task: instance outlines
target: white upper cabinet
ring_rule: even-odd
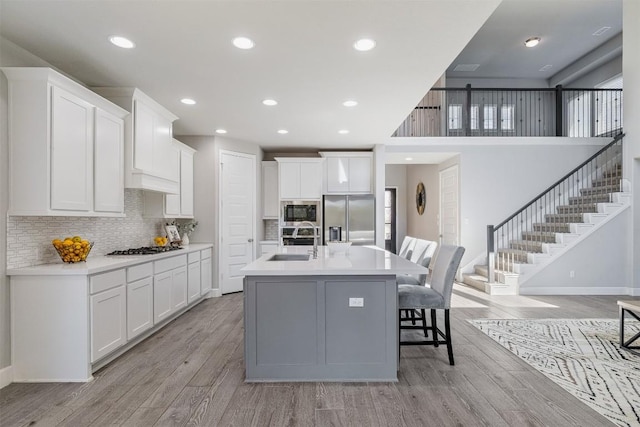
[[[316,200],[321,199],[322,195],[323,170],[322,169],[322,158],[288,158],[276,158],[278,165],[279,184],[280,200]]]
[[[123,120],[101,109],[96,109],[95,120],[94,170],[94,209],[98,212],[111,212],[115,213],[124,211],[124,124]]]
[[[155,192],[145,192],[144,197],[145,202],[144,215],[148,217],[175,218],[194,218],[194,157],[196,150],[174,139],[172,142],[173,149],[177,151],[179,160],[179,175],[180,187],[179,194],[166,194]]]
[[[9,134],[9,215],[66,216],[124,216],[123,168],[124,121],[129,113],[84,87],[50,68],[1,68],[8,80]]]
[[[125,188],[134,188],[173,194],[179,194],[180,188],[180,164],[179,151],[175,148],[172,138],[172,123],[178,118],[139,89],[130,88],[100,87],[92,89],[124,108],[132,113],[125,124]]]
[[[263,208],[262,215],[263,219],[277,219],[279,215],[278,177],[278,163],[274,161],[262,161],[262,196]]]
[[[326,194],[352,194],[373,193],[372,177],[373,153],[369,152],[324,152],[320,153],[326,160]]]

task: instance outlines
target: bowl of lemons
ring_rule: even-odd
[[[154,238],[154,244],[157,246],[163,247],[167,245],[168,240],[167,237],[159,236],[158,236]]]
[[[66,237],[63,239],[55,239],[51,242],[64,263],[73,263],[85,261],[93,245],[93,243],[79,236],[75,236],[71,237]]]

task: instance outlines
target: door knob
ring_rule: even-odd
[[[249,238],[248,241],[248,242],[252,242],[255,240],[253,238]]]

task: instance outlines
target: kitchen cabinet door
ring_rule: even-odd
[[[371,155],[367,157],[353,157],[349,158],[349,191],[352,193],[372,193],[372,160]]]
[[[322,183],[323,181],[322,158],[276,158],[278,165],[280,200],[319,200],[322,195]]]
[[[347,158],[337,157],[329,157],[327,160],[327,192],[332,193],[347,193],[349,190],[349,164]]]
[[[280,199],[284,200],[299,199],[301,186],[300,177],[300,170],[301,166],[300,163],[281,162],[279,165],[279,181]]]
[[[200,263],[201,271],[201,295],[205,296],[204,295],[208,293],[212,290],[212,264],[210,255],[211,253],[211,249],[208,249],[203,251],[202,250],[203,258]],[[208,252],[209,256],[205,258],[205,252]]]
[[[185,266],[172,270],[172,311],[175,311],[187,305],[187,295],[188,283],[187,270],[186,266]]]
[[[201,261],[197,261],[189,264],[188,267],[188,305],[200,297],[201,293]]]
[[[153,277],[146,277],[146,278],[127,284],[127,339],[130,340],[153,326],[153,311],[154,307],[153,290]]]
[[[347,156],[342,154],[341,156],[324,154],[326,157],[326,177],[327,193],[332,194],[359,194],[372,192],[372,154],[354,154]]]
[[[51,141],[51,209],[56,210],[81,211],[91,211],[93,207],[93,154],[94,106],[77,96],[53,85],[52,90]]]
[[[127,342],[127,334],[126,323],[127,319],[126,308],[126,291],[125,286],[119,286],[90,296],[91,325],[91,363],[105,356]]]
[[[167,271],[156,275],[155,274],[153,288],[154,292],[153,296],[154,306],[154,324],[161,322],[163,320],[173,312],[172,298],[173,286],[173,276],[172,271]]]
[[[278,219],[279,215],[278,175],[278,164],[274,161],[262,161],[262,193],[263,211],[262,215],[263,219]]]
[[[306,163],[301,163],[300,176],[300,199],[311,200],[320,199],[322,196],[322,162],[312,162]]]
[[[124,213],[124,208],[124,121],[116,116],[112,115],[101,109],[96,109],[95,115],[94,168],[94,211],[100,212]]]

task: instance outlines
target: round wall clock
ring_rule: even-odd
[[[417,185],[416,192],[416,206],[418,214],[421,215],[423,214],[425,209],[426,203],[426,195],[425,188],[422,182],[421,182]]]

